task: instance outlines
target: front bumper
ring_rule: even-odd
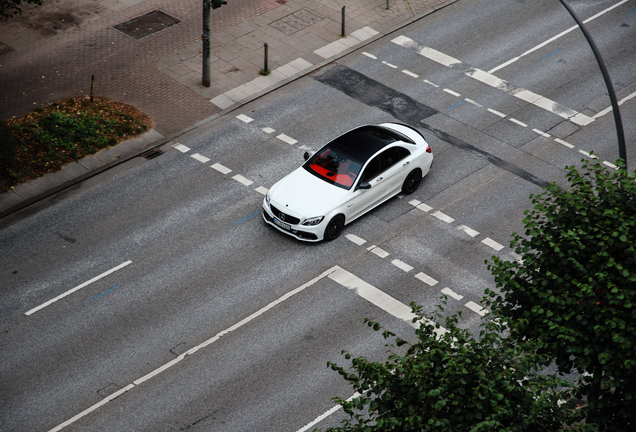
[[[264,221],[278,230],[284,233],[303,241],[314,242],[322,241],[324,234],[324,220],[321,224],[314,226],[293,225],[287,224],[290,228],[289,230],[277,225],[274,221],[274,216],[266,200],[264,200],[262,211]]]

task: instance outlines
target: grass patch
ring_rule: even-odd
[[[60,170],[64,165],[146,132],[152,125],[151,118],[132,106],[98,97],[92,103],[88,97],[79,97],[53,103],[43,108],[38,108],[26,116],[0,123],[0,192],[7,190],[11,187],[46,174]]]

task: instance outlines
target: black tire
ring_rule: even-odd
[[[343,215],[337,215],[332,218],[325,228],[324,239],[328,241],[332,241],[338,238],[343,230],[345,223],[345,219]]]
[[[411,194],[417,190],[422,179],[422,172],[419,168],[410,172],[406,178],[403,184],[402,188],[402,192],[407,195]]]

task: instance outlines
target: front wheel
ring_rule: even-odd
[[[407,195],[408,195],[416,191],[422,179],[422,173],[419,168],[410,172],[406,178],[403,184],[402,188],[402,192]]]
[[[339,237],[339,236],[343,230],[345,222],[345,219],[343,215],[338,215],[331,219],[331,220],[326,226],[324,235],[324,239],[328,241],[332,241]]]

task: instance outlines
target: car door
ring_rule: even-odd
[[[383,160],[384,170],[382,174],[383,178],[383,187],[385,190],[385,196],[388,197],[395,195],[401,190],[404,180],[410,171],[409,167],[410,161],[409,159],[410,151],[403,147],[399,146],[394,146],[382,152],[380,156]]]
[[[347,203],[349,216],[347,220],[352,220],[363,214],[375,205],[378,201],[382,199],[385,193],[383,186],[384,177],[381,175],[384,169],[381,155],[377,155],[368,162],[362,171],[359,179],[352,194],[352,199]],[[370,187],[366,189],[360,189],[360,185],[367,182]]]

